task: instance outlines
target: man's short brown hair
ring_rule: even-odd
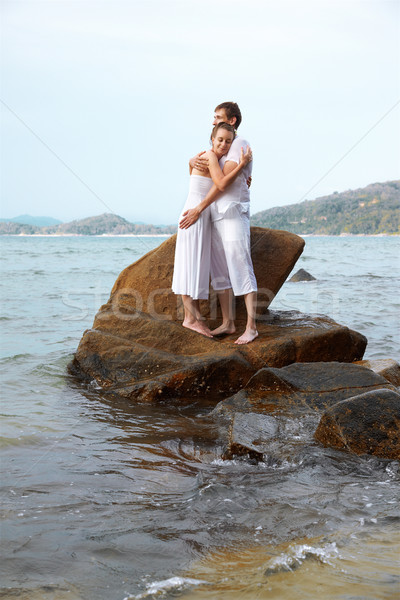
[[[223,102],[216,107],[214,111],[221,109],[225,110],[228,120],[233,119],[231,118],[236,117],[236,121],[235,126],[236,130],[238,128],[242,120],[241,112],[237,103],[233,102]]]

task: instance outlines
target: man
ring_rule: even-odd
[[[250,213],[249,208],[250,196],[247,181],[251,174],[251,162],[222,195],[215,184],[203,200],[193,209],[187,210],[179,224],[180,228],[187,228],[197,221],[202,211],[211,205],[212,232],[211,253],[211,282],[218,295],[223,319],[222,325],[210,333],[214,335],[232,334],[236,331],[232,311],[232,289],[235,296],[244,296],[247,313],[246,331],[234,342],[238,344],[248,344],[258,336],[255,319],[256,314],[257,288],[250,252]],[[216,106],[213,125],[223,121],[238,128],[241,122],[241,113],[237,103],[225,102]],[[250,144],[243,138],[236,136],[227,155],[220,160],[224,175],[230,173],[240,161],[241,149],[245,150]],[[190,166],[205,171],[208,164],[199,153],[189,161]]]

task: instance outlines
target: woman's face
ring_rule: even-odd
[[[216,135],[212,140],[212,144],[213,150],[219,159],[226,154],[227,154],[229,150],[234,138],[234,134],[224,129],[221,128],[217,130]]]

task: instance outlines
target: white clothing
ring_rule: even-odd
[[[211,217],[212,221],[222,219],[226,211],[234,204],[240,204],[245,212],[249,212],[250,194],[247,184],[247,180],[252,172],[252,160],[239,174],[233,182],[227,189],[211,206]],[[241,155],[241,147],[245,153],[249,144],[244,138],[237,136],[232,143],[228,154],[224,156],[220,159],[219,164],[222,170],[226,162],[231,161],[239,164]]]
[[[211,235],[211,282],[215,291],[232,288],[235,297],[257,291],[257,284],[252,263],[250,247],[250,195],[247,180],[252,171],[252,162],[250,162],[227,189],[211,206],[211,218],[212,222]],[[249,144],[244,138],[236,137],[231,146],[230,152],[219,161],[222,170],[226,161],[233,161],[240,164],[240,153],[242,146],[245,153]]]
[[[249,214],[242,211],[240,205],[233,204],[224,213],[223,218],[212,222],[211,241],[211,281],[213,289],[217,291],[232,288],[234,295],[239,296],[258,291],[252,263],[250,247],[250,223]]]
[[[198,220],[187,229],[178,229],[176,244],[172,289],[175,294],[187,295],[195,299],[208,299],[209,294],[211,239],[211,231],[210,210],[208,206],[201,214]],[[191,175],[188,196],[182,212],[196,207],[204,198],[213,185],[213,179],[198,175]],[[183,218],[181,213],[179,221]]]

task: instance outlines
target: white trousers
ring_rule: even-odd
[[[212,222],[211,235],[211,281],[213,289],[217,291],[232,288],[234,295],[239,296],[258,291],[252,262],[250,248],[250,221],[248,212],[243,212],[239,203],[230,206],[221,219]]]

